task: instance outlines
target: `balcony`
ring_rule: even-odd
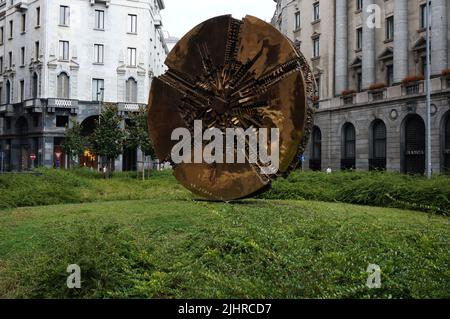
[[[9,116],[13,114],[14,113],[14,109],[13,105],[9,104],[4,104],[6,105],[0,105],[0,115],[5,116]]]
[[[90,0],[91,7],[92,6],[96,4],[102,4],[106,6],[107,7],[109,7],[111,0]]]
[[[118,103],[118,110],[120,113],[131,112],[137,112],[139,111],[141,106],[145,106],[144,104],[134,103]]]
[[[28,10],[28,2],[30,1],[26,0],[20,0],[22,1],[18,1],[13,5],[18,9],[22,11],[27,10]]]
[[[28,111],[34,113],[42,113],[42,104],[40,99],[30,99],[32,100],[27,100],[23,102],[23,108]]]
[[[47,108],[48,112],[55,112],[56,109],[70,109],[71,113],[72,113],[76,114],[78,110],[78,100],[64,99],[56,98],[58,99],[50,98],[52,99],[48,99]]]

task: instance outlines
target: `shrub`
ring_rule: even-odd
[[[436,176],[430,180],[421,177],[382,172],[338,172],[331,174],[327,174],[320,172],[295,172],[286,179],[279,179],[274,182],[272,189],[268,192],[259,196],[260,198],[273,199],[312,200],[330,202],[339,202],[364,205],[410,209],[437,213],[446,215],[450,215],[450,188],[449,177],[443,176]]]
[[[347,90],[343,90],[341,93],[342,96],[348,96],[356,93],[356,90],[350,89],[345,89]]]
[[[442,71],[442,76],[450,76],[450,68],[448,68],[443,70]]]
[[[415,75],[413,76],[409,76],[403,79],[402,81],[403,85],[405,85],[416,82],[424,80],[424,76],[422,75]]]
[[[376,90],[381,89],[386,87],[386,84],[384,83],[373,83],[375,84],[371,84],[369,87],[369,90]]]

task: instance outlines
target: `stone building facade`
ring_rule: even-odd
[[[0,162],[4,170],[26,170],[32,166],[65,167],[67,160],[61,149],[66,127],[74,119],[82,123],[85,134],[92,132],[103,102],[117,103],[125,127],[128,112],[138,111],[140,105],[147,103],[152,78],[165,70],[164,61],[168,51],[164,38],[160,10],[164,9],[164,0],[2,0],[0,4]],[[136,163],[142,156],[138,149],[126,150],[116,161],[115,170],[131,170],[136,168]],[[97,167],[97,157],[87,149],[81,161],[86,166]],[[31,153],[37,157],[34,163],[30,158]]]
[[[335,170],[352,168],[361,169],[385,169],[392,171],[424,174],[425,168],[425,155],[426,143],[425,136],[426,104],[424,75],[426,70],[426,0],[278,0],[272,24],[293,41],[311,62],[318,86],[315,124],[303,167],[318,170],[331,169]],[[450,170],[450,78],[448,45],[450,38],[449,20],[450,14],[450,4],[445,0],[431,0],[431,75],[432,115],[431,119],[432,149],[432,168],[435,173],[444,173]],[[377,19],[372,19],[375,12]]]

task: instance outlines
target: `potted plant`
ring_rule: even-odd
[[[407,86],[411,84],[415,84],[420,81],[422,81],[424,80],[424,76],[422,75],[412,75],[414,76],[409,76],[405,78],[402,80],[402,84],[405,86]]]
[[[386,88],[387,85],[385,83],[381,82],[377,83],[374,83],[369,86],[369,90],[372,91],[382,90],[382,89]]]
[[[344,97],[348,97],[348,96],[356,94],[356,90],[350,89],[346,89],[342,91],[341,94]]]

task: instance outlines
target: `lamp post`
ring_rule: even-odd
[[[426,64],[427,68],[426,81],[426,134],[426,170],[427,178],[431,179],[432,175],[432,170],[431,147],[431,91],[430,80],[431,76],[430,53],[430,34],[431,18],[430,1],[427,0],[426,15],[427,22],[426,25]]]

